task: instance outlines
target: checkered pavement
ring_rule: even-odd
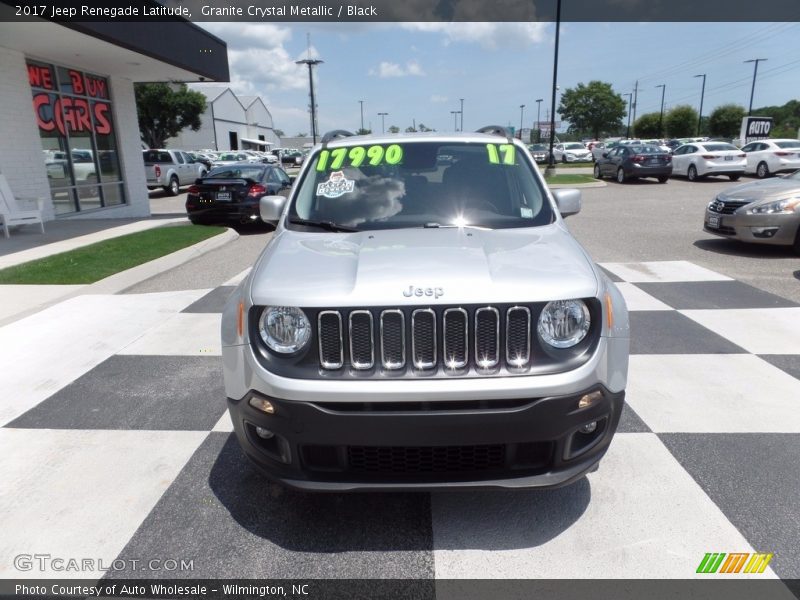
[[[622,291],[631,310],[632,350],[626,408],[617,435],[598,471],[569,487],[551,491],[325,495],[298,493],[269,483],[248,464],[233,437],[224,402],[218,332],[222,303],[244,274],[215,289],[73,298],[0,329],[0,391],[0,577],[101,576],[106,573],[16,572],[11,561],[19,553],[98,559],[192,559],[195,572],[116,572],[113,576],[293,578],[572,578],[689,578],[706,552],[775,552],[767,577],[800,578],[800,521],[797,510],[800,479],[800,306],[688,262],[603,263]]]

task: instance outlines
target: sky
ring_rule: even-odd
[[[288,136],[310,132],[307,66],[294,63],[308,56],[325,61],[314,69],[320,132],[339,128],[354,131],[361,126],[360,100],[364,100],[364,127],[381,132],[381,112],[386,112],[385,127],[395,125],[403,129],[416,123],[445,132],[460,126],[460,116],[450,112],[460,110],[463,97],[463,127],[468,131],[487,125],[506,125],[532,127],[537,117],[537,98],[543,122],[550,110],[555,29],[554,23],[290,23],[198,23],[227,42],[232,90],[243,95],[261,95],[273,116],[274,125]],[[800,55],[797,51],[800,23],[562,23],[560,38],[558,82],[561,91],[597,79],[611,84],[616,93],[629,93],[639,81],[637,115],[661,110],[661,84],[665,84],[665,109],[684,103],[699,108],[702,79],[693,75],[707,75],[703,114],[707,116],[714,107],[728,103],[749,104],[754,65],[743,61],[758,58],[769,59],[759,64],[753,106],[781,105],[792,99],[800,99]]]

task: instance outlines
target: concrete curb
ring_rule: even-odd
[[[41,311],[51,306],[77,296],[84,295],[115,294],[152,277],[172,269],[235,240],[239,238],[239,234],[234,230],[229,228],[224,232],[172,253],[110,276],[95,283],[82,286],[63,295],[19,312],[0,320],[0,327]]]
[[[588,188],[598,188],[605,187],[609,184],[603,181],[595,181],[595,182],[579,184],[548,184],[549,189],[571,188],[575,189]]]

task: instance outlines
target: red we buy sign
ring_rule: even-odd
[[[50,132],[57,129],[60,134],[90,132],[100,135],[106,135],[112,132],[110,112],[110,104],[101,101],[109,98],[107,83],[105,79],[91,76],[76,70],[66,69],[61,70],[58,85],[52,67],[47,65],[28,64],[29,83],[33,89],[33,107],[39,128],[43,131]],[[64,93],[73,94],[86,97],[77,97],[62,95]]]

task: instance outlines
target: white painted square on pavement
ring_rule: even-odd
[[[211,431],[216,432],[233,432],[233,426],[230,415],[229,411],[226,410],[225,412],[214,426]]]
[[[2,578],[47,576],[54,577],[89,578],[105,574],[97,570],[89,572],[44,570],[34,561],[33,570],[21,573],[14,569],[13,556],[20,554],[47,554],[64,560],[88,558],[110,565],[205,438],[206,432],[91,430],[29,430],[0,428],[0,482],[0,574]]]
[[[117,353],[123,355],[148,355],[217,356],[221,355],[221,341],[220,336],[221,314],[215,313],[178,313],[166,321],[149,329],[139,338]]]
[[[740,552],[753,552],[752,547],[653,433],[623,433],[616,436],[598,471],[566,488],[520,492],[462,492],[434,493],[432,499],[432,521],[435,561],[435,577],[440,578],[599,578],[695,578],[697,567],[705,553],[717,548],[734,548]],[[761,577],[775,578],[774,573],[769,569]]]
[[[624,298],[629,311],[654,311],[673,310],[672,307],[657,299],[631,283],[619,282],[614,284],[618,287]]]
[[[703,326],[719,334],[753,354],[800,354],[800,307],[793,308],[770,308],[715,310],[684,310],[680,312]]]
[[[631,355],[626,401],[654,432],[708,432],[712,433],[755,432],[800,433],[800,381],[756,356],[747,354],[710,354],[706,355]]]
[[[651,262],[616,263],[600,263],[601,266],[627,282],[635,283],[654,282],[687,282],[710,281],[729,281],[733,279],[687,261],[653,261]]]

